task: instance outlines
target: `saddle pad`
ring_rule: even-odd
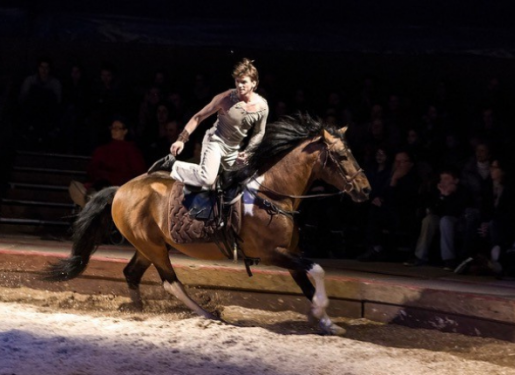
[[[172,187],[168,203],[168,225],[171,237],[176,244],[215,242],[222,237],[220,232],[226,232],[230,230],[237,234],[239,232],[241,224],[241,203],[239,201],[232,205],[229,217],[221,228],[218,228],[218,214],[215,204],[214,215],[209,215],[209,219],[200,219],[192,217],[191,212],[191,207],[185,206],[185,198],[183,189],[184,185],[176,181]]]

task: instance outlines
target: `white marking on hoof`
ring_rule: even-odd
[[[323,318],[325,314],[325,310],[329,304],[329,301],[325,289],[325,285],[324,280],[325,272],[321,266],[315,263],[312,268],[306,272],[313,278],[315,285],[315,293],[312,300],[312,312],[315,317],[319,319]]]
[[[319,324],[320,327],[323,333],[323,334],[330,335],[339,336],[343,336],[346,334],[346,330],[343,328],[333,323],[329,320],[328,324],[322,320],[321,320]]]
[[[205,310],[193,300],[188,296],[181,283],[177,281],[170,284],[168,281],[164,281],[163,286],[166,291],[173,295],[182,302],[189,308],[193,311],[199,315],[204,317],[208,319],[218,319],[214,315],[210,313]]]

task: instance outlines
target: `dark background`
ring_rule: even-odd
[[[56,0],[52,1],[0,1],[0,107],[4,113],[24,77],[33,73],[39,56],[49,56],[54,62],[54,75],[61,79],[67,75],[72,64],[80,62],[91,79],[96,78],[100,66],[106,61],[116,64],[119,78],[134,90],[135,101],[156,69],[165,69],[175,84],[186,90],[197,72],[208,75],[214,89],[224,89],[232,85],[230,70],[233,64],[244,56],[254,59],[263,76],[268,72],[275,74],[284,90],[304,89],[313,101],[323,101],[328,90],[346,91],[349,96],[358,91],[364,76],[375,76],[387,91],[412,96],[422,91],[432,91],[437,82],[444,80],[450,83],[456,96],[469,96],[485,85],[486,80],[493,76],[499,77],[507,91],[515,91],[514,61],[515,51],[515,25],[511,3],[507,1],[387,1],[373,0],[351,1],[199,1],[150,0],[146,1],[73,1]]]

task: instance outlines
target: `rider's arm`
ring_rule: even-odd
[[[189,137],[202,121],[213,114],[218,111],[221,107],[222,102],[225,98],[230,92],[230,90],[223,93],[219,94],[214,97],[210,103],[197,113],[189,120],[184,129],[179,135],[177,141],[172,144],[170,148],[170,151],[173,156],[176,156],[181,153],[184,147],[184,143],[189,139]]]
[[[229,91],[216,95],[209,104],[208,104],[198,112],[189,120],[184,129],[191,135],[201,122],[210,116],[215,113],[221,108],[221,104],[230,91]]]
[[[253,129],[253,133],[244,152],[249,153],[253,151],[257,147],[261,141],[265,133],[267,119],[269,111],[267,105],[265,109],[262,114],[259,120],[255,124]]]

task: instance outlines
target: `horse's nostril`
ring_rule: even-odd
[[[372,188],[367,188],[369,187],[365,188],[364,187],[363,192],[368,195],[369,193],[370,195],[371,189]]]

